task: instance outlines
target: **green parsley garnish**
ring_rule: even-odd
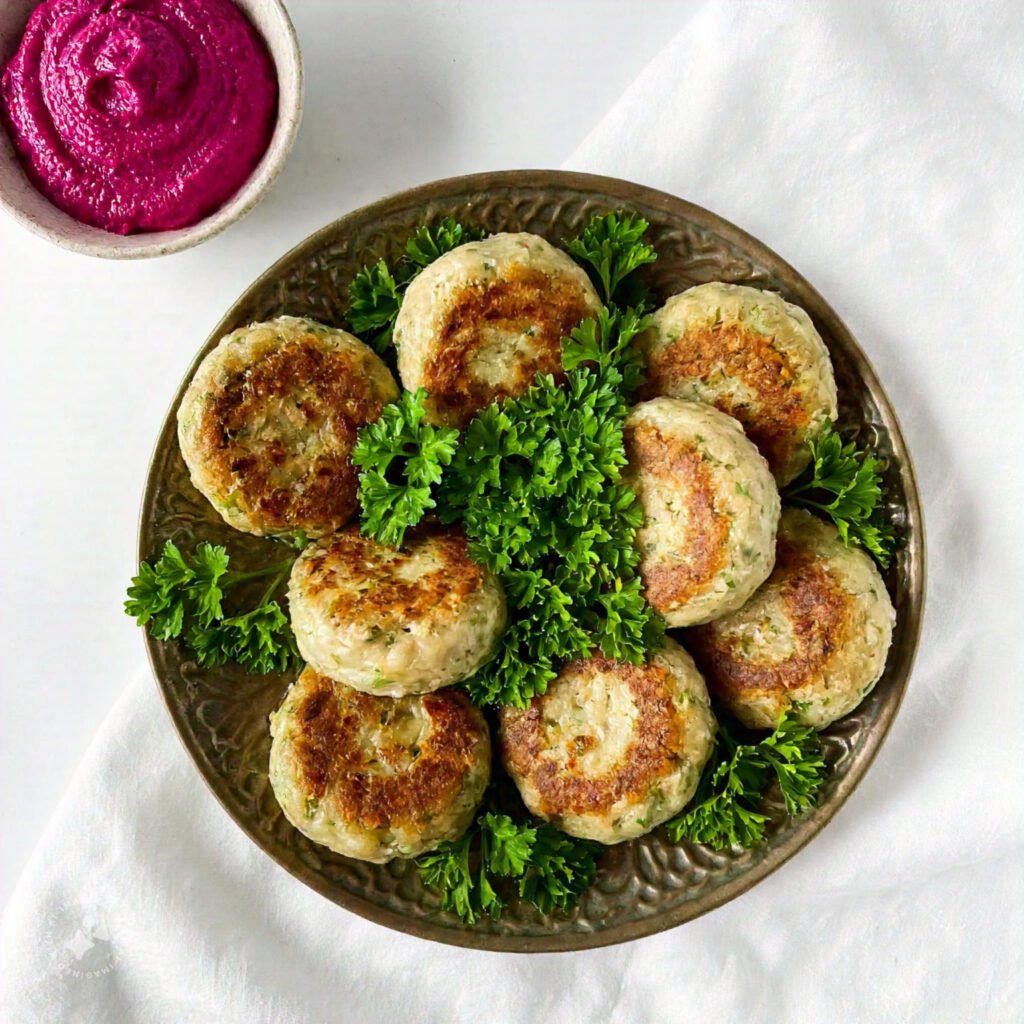
[[[401,294],[405,284],[397,282],[385,261],[381,259],[376,263],[363,268],[353,279],[349,286],[349,302],[346,318],[352,331],[380,354],[391,345],[393,328],[401,303]]]
[[[383,258],[363,268],[350,283],[348,291],[349,301],[346,317],[351,330],[381,354],[391,345],[395,320],[400,308],[403,294],[408,285],[421,270],[449,251],[466,242],[483,238],[484,232],[480,229],[466,228],[450,217],[445,217],[434,227],[420,226],[406,244],[402,258],[394,271]]]
[[[640,311],[632,308],[621,311],[605,307],[593,318],[587,319],[571,331],[570,336],[563,340],[563,365],[566,370],[572,370],[581,364],[592,365],[603,371],[613,369],[621,375],[620,389],[627,398],[643,383],[645,372],[645,357],[633,344],[634,339],[650,325],[650,318],[641,315]]]
[[[628,407],[624,393],[626,374],[637,384],[639,372],[630,354],[630,341],[644,322],[631,311],[622,314],[604,311],[598,320],[584,322],[564,344],[573,348],[565,387],[559,387],[551,376],[543,376],[521,397],[487,407],[469,424],[441,487],[440,516],[446,522],[461,521],[469,539],[471,555],[502,577],[512,617],[496,657],[465,683],[475,702],[525,706],[533,696],[544,693],[563,662],[587,656],[596,646],[607,657],[639,664],[662,642],[663,622],[644,601],[635,571],[640,557],[633,542],[644,515],[635,493],[620,480],[626,462],[623,429]]]
[[[508,901],[501,893],[503,878],[514,883],[520,897],[531,902],[544,913],[571,908],[594,881],[599,844],[573,839],[544,823],[529,825],[516,823],[505,814],[485,813],[478,818],[468,832],[458,840],[443,843],[437,850],[419,857],[416,862],[424,884],[441,892],[441,909],[455,912],[466,924],[473,924],[485,915],[498,920]]]
[[[535,695],[543,693],[563,662],[587,656],[597,647],[606,657],[638,663],[660,645],[665,625],[644,601],[635,571],[639,558],[633,542],[643,517],[635,493],[620,481],[626,458],[622,433],[630,395],[643,380],[643,360],[632,341],[649,323],[638,309],[606,308],[563,338],[564,388],[550,376],[540,376],[523,396],[488,406],[471,421],[456,448],[456,431],[423,423],[423,394],[405,397],[386,409],[379,422],[362,429],[352,460],[359,466],[363,531],[384,543],[399,545],[405,532],[433,508],[444,522],[464,525],[472,556],[502,577],[512,614],[496,657],[465,683],[475,702],[524,705]],[[612,214],[591,220],[578,244],[597,254],[596,272],[606,277],[609,294],[618,290],[631,272],[655,256],[640,239],[647,225],[643,218]],[[471,237],[459,224],[447,219],[431,232],[421,229],[407,245],[406,262],[418,269]]]
[[[362,469],[359,479],[359,497],[362,510],[362,532],[387,545],[400,548],[406,530],[417,523],[436,503],[433,490],[441,481],[443,467],[450,463],[458,440],[458,431],[453,428],[432,426],[424,421],[426,390],[420,389],[416,393],[404,392],[397,401],[385,406],[378,420],[361,428],[352,455],[352,462]]]
[[[826,775],[820,739],[814,729],[800,724],[788,708],[781,716],[775,731],[756,743],[740,743],[728,725],[720,720],[714,752],[705,768],[694,799],[685,811],[665,825],[673,841],[687,840],[720,849],[736,846],[748,848],[763,843],[768,816],[763,811],[764,798],[773,783],[777,783],[788,814],[796,816],[813,806]]]
[[[883,568],[889,567],[895,546],[895,536],[891,525],[885,521],[882,501],[880,472],[884,464],[851,442],[844,444],[831,425],[827,424],[825,428],[809,445],[813,460],[811,467],[783,492],[783,499],[790,503],[827,514],[833,521],[845,545],[858,544],[871,553]]]
[[[290,572],[292,559],[249,572],[229,572],[229,555],[224,547],[201,542],[191,559],[185,556],[172,541],[167,541],[158,559],[142,563],[129,588],[124,610],[158,640],[184,639],[204,668],[233,662],[260,674],[283,671],[301,662],[288,619],[277,600],[271,600]],[[222,605],[226,592],[242,583],[266,577],[273,577],[261,600],[250,610],[227,616]]]
[[[418,271],[428,266],[442,255],[468,242],[481,240],[486,233],[481,229],[467,228],[450,217],[445,217],[433,228],[421,225],[406,244],[404,259]]]
[[[641,266],[654,262],[658,257],[653,247],[642,240],[649,224],[643,217],[619,211],[592,218],[579,237],[566,241],[567,250],[588,272],[607,304],[629,304],[640,306],[647,304],[647,291],[642,287],[626,279]]]

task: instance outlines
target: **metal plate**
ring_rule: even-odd
[[[511,171],[448,179],[401,193],[351,213],[308,238],[253,283],[212,332],[195,363],[227,332],[245,324],[288,313],[340,325],[348,283],[360,267],[382,256],[393,260],[417,225],[448,214],[489,232],[531,230],[555,242],[575,234],[591,215],[623,207],[642,213],[652,224],[648,236],[660,256],[647,278],[661,299],[699,282],[722,280],[776,290],[808,311],[830,350],[840,393],[840,423],[888,458],[885,486],[890,511],[903,545],[886,579],[897,611],[897,623],[884,677],[860,709],[825,732],[827,755],[833,768],[816,810],[796,823],[775,814],[767,843],[754,851],[716,852],[699,846],[671,845],[662,829],[640,840],[609,848],[601,858],[598,880],[571,915],[544,917],[529,906],[512,905],[502,920],[465,927],[452,915],[438,911],[438,898],[421,886],[415,866],[399,860],[380,867],[346,859],[310,842],[285,821],[268,783],[268,714],[278,705],[290,678],[250,676],[236,670],[200,670],[183,647],[146,639],[157,682],[175,727],[206,782],[234,820],[258,846],[299,879],[338,904],[373,921],[421,937],[471,947],[524,952],[582,949],[638,938],[686,922],[752,888],[808,842],[830,820],[867,770],[892,722],[906,688],[921,626],[925,581],[925,546],[921,510],[909,454],[892,408],[868,360],[836,314],[804,278],[758,241],[711,213],[677,198],[616,179],[549,171]],[[278,554],[264,541],[230,530],[191,485],[176,442],[174,416],[194,364],[165,421],[151,465],[141,517],[139,558],[151,558],[170,536],[187,548],[204,539],[227,544],[240,564],[258,565]]]

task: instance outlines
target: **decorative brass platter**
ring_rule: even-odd
[[[669,842],[663,831],[609,849],[602,855],[597,882],[571,915],[544,917],[529,906],[511,905],[502,920],[465,927],[451,914],[439,912],[437,896],[421,887],[414,865],[400,860],[381,867],[346,859],[308,841],[284,819],[267,780],[268,714],[277,706],[291,678],[251,676],[235,669],[201,670],[182,646],[146,640],[160,692],[183,742],[214,794],[249,837],[288,871],[331,900],[375,922],[420,937],[477,948],[525,952],[582,949],[638,938],[678,925],[720,905],[761,881],[817,834],[833,816],[869,767],[897,712],[908,681],[921,626],[925,583],[925,545],[921,510],[910,457],[891,406],[867,358],[829,305],[801,275],[754,238],[704,209],[657,191],[614,179],[553,171],[508,171],[443,180],[404,192],[353,212],[312,235],[262,275],[216,325],[196,362],[229,330],[285,313],[341,325],[348,282],[362,266],[383,256],[394,260],[416,226],[449,215],[490,232],[531,230],[556,243],[575,234],[591,215],[619,208],[638,211],[652,223],[648,236],[660,256],[646,277],[661,299],[701,281],[722,280],[776,290],[808,311],[830,349],[840,394],[840,423],[889,459],[885,482],[890,511],[903,545],[886,578],[898,615],[885,675],[863,706],[825,732],[826,753],[833,768],[816,811],[794,824],[777,815],[767,843],[759,849],[723,853]],[[202,539],[220,542],[256,566],[276,556],[267,543],[229,529],[191,485],[176,442],[174,415],[194,366],[178,392],[156,444],[141,515],[140,558],[151,558],[170,537],[190,548]]]

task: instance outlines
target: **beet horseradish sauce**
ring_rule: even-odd
[[[122,235],[187,227],[216,211],[247,181],[268,148],[276,118],[278,88],[274,65],[262,38],[231,0],[45,0],[31,15],[21,45],[4,70],[0,90],[4,119],[32,182],[53,203],[79,221]]]

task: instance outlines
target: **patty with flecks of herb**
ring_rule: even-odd
[[[436,690],[467,678],[494,654],[507,620],[504,591],[496,575],[470,557],[464,532],[425,522],[407,532],[400,550],[361,535],[355,526],[310,545],[297,560],[292,570],[289,592],[291,619],[299,649],[306,661],[328,677],[365,692],[394,697]]]
[[[490,779],[491,747],[486,721],[462,691],[451,689],[425,695],[393,698],[371,696],[340,685],[307,667],[288,691],[278,711],[271,716],[270,782],[287,819],[306,836],[346,856],[376,863],[415,856],[461,836],[470,824]]]
[[[317,537],[343,526],[357,511],[358,475],[350,457],[359,428],[377,419],[384,405],[397,397],[398,390],[390,371],[376,354],[351,334],[304,318],[285,316],[230,332],[201,362],[182,400],[177,416],[179,445],[194,484],[230,526],[251,534],[272,536],[300,532]]]
[[[501,710],[501,748],[503,761],[531,812],[575,837],[613,844],[642,836],[679,812],[693,795],[713,745],[715,725],[703,679],[687,653],[671,639],[644,664],[634,665],[598,655],[567,664],[543,696],[535,697],[526,709],[506,707]]]
[[[409,284],[393,329],[402,384],[412,392],[423,387],[428,393],[427,413],[432,422],[462,426],[491,402],[525,393],[538,374],[560,374],[562,369],[562,340],[581,320],[596,313],[602,305],[586,273],[566,254],[535,234],[507,233],[463,244],[438,258]]]
[[[706,676],[710,691],[742,722],[750,728],[772,728],[783,712],[790,711],[796,722],[821,729],[854,710],[875,685],[883,672],[896,614],[879,571],[865,551],[843,544],[836,528],[801,509],[785,509],[780,522],[775,569],[766,582],[739,611],[687,632],[685,640]]]
[[[659,398],[635,406],[626,421],[625,442],[629,463],[625,480],[638,493],[645,519],[636,536],[645,598],[671,627],[705,622],[739,608],[771,572],[780,500],[767,464],[735,420],[706,405],[669,398]]]

